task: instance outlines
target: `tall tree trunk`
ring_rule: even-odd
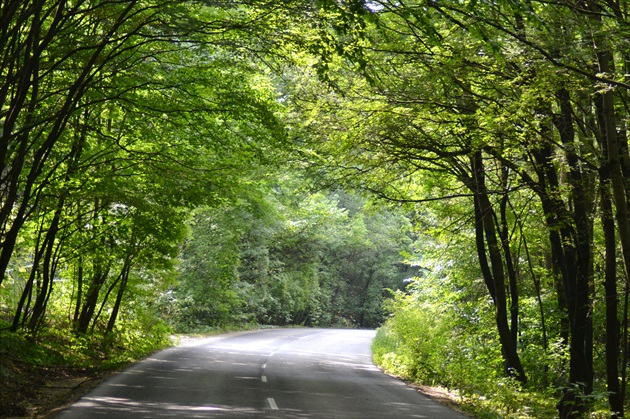
[[[512,334],[513,345],[517,346],[519,323],[519,294],[517,280],[517,275],[510,246],[509,230],[507,214],[507,209],[509,200],[508,189],[508,180],[509,172],[507,167],[501,166],[501,184],[503,191],[499,204],[500,212],[500,218],[497,224],[506,266],[508,278],[510,301],[510,326]]]
[[[78,322],[80,314],[83,296],[83,260],[82,256],[79,256],[78,261],[78,265],[76,269],[76,275],[77,287],[75,299],[75,305],[72,323],[74,329],[78,329]]]
[[[106,281],[110,271],[111,265],[106,256],[102,259],[99,254],[94,256],[92,273],[78,320],[76,330],[79,333],[87,333],[91,321],[95,312],[101,290]],[[101,237],[101,247],[104,252],[106,241],[106,237]],[[95,213],[98,213],[98,204],[95,207]]]
[[[576,150],[575,137],[569,92],[563,88],[558,91],[556,96],[560,106],[560,114],[554,117],[554,124],[558,130],[569,168],[569,182],[573,208],[571,217],[575,226],[571,233],[575,257],[575,269],[571,277],[566,278],[569,289],[569,317],[571,324],[570,349],[570,387],[565,393],[559,405],[561,417],[572,417],[576,411],[579,415],[586,410],[586,403],[581,397],[582,393],[589,395],[593,389],[592,296],[592,266],[591,245],[592,241],[591,204],[594,195],[588,189],[587,180],[580,166]]]
[[[124,276],[128,274],[127,270],[131,260],[132,259],[128,257],[124,262],[119,274],[116,278],[109,286],[103,298],[99,309],[97,313],[92,320],[92,324],[91,333],[93,333],[95,327],[108,301],[111,294],[116,287],[120,282],[124,280]]]
[[[622,260],[625,266],[626,284],[628,280],[627,276],[630,268],[630,217],[628,211],[628,197],[623,163],[627,158],[617,134],[617,121],[614,109],[614,99],[612,91],[607,91],[597,95],[595,102],[597,111],[602,150],[604,151],[606,161],[603,165],[600,174],[602,209],[602,220],[605,237],[606,251],[605,287],[606,293],[606,360],[607,382],[609,394],[609,403],[613,417],[623,417],[625,392],[619,382],[619,323],[617,315],[618,308],[616,255],[617,255],[614,220],[616,221],[622,253]],[[609,52],[603,51],[598,54],[599,71],[611,71],[612,56]],[[614,198],[616,212],[614,216],[612,202]],[[608,188],[612,186],[612,196]]]
[[[107,279],[108,273],[108,269],[101,266],[96,268],[96,270],[91,278],[90,282],[77,324],[76,332],[81,333],[87,333],[89,326],[94,314],[98,302],[98,298],[103,285]]]
[[[35,249],[32,266],[29,276],[15,312],[12,324],[10,330],[16,332],[20,326],[25,324],[28,319],[28,312],[30,308],[30,304],[32,299],[33,290],[39,271],[40,261],[45,250],[45,244],[42,244],[43,239],[42,238],[44,226],[40,225],[37,239],[35,245]],[[42,219],[42,224],[45,222]]]
[[[35,331],[43,318],[48,300],[53,286],[54,271],[53,252],[55,245],[56,236],[59,229],[59,222],[61,214],[61,207],[58,207],[54,214],[53,219],[49,227],[44,240],[44,249],[43,264],[41,268],[42,278],[42,285],[36,298],[31,317],[28,327],[31,331]],[[32,269],[39,269],[35,264]],[[63,199],[60,204],[63,205]]]
[[[611,419],[624,418],[624,395],[621,391],[619,362],[620,327],[618,317],[617,267],[617,245],[615,235],[615,229],[612,206],[612,200],[609,190],[609,180],[606,166],[603,166],[600,177],[601,181],[600,187],[602,228],[604,233],[605,249],[605,281],[606,333],[605,347],[606,351],[606,369],[608,398],[611,411]]]
[[[117,295],[106,329],[106,334],[110,334],[113,330],[116,321],[119,313],[122,301],[123,296],[128,282],[131,267],[131,263],[127,262],[124,267],[122,272],[121,279],[118,290]]]
[[[522,383],[527,383],[527,378],[518,354],[516,344],[513,339],[508,320],[507,298],[503,260],[495,226],[495,218],[491,203],[486,190],[482,152],[479,150],[473,154],[471,160],[473,177],[471,185],[475,194],[476,225],[483,228],[484,246],[488,246],[483,251],[488,253],[490,264],[489,268],[482,268],[482,272],[486,275],[490,274],[490,278],[485,278],[486,283],[491,283],[494,294],[495,318],[505,363],[506,374],[515,378]],[[479,230],[476,235],[481,236]],[[481,241],[477,241],[478,246]],[[479,254],[482,249],[478,249]]]

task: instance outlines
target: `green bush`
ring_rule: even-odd
[[[393,313],[382,327],[378,329],[372,347],[374,362],[389,373],[424,385],[445,387],[456,392],[467,410],[473,411],[477,418],[525,418],[554,417],[556,413],[553,389],[523,389],[519,383],[503,375],[503,362],[497,338],[488,323],[492,321],[491,305],[486,312],[478,311],[474,317],[443,302],[431,303],[417,300],[417,296],[404,295],[399,293],[387,308]]]
[[[401,310],[392,317],[379,330],[373,346],[375,360],[386,369],[404,378],[425,383],[440,381],[444,379],[446,366],[443,361],[449,358],[451,350],[447,333],[448,323],[436,321],[437,317],[435,311],[428,307],[414,307]]]

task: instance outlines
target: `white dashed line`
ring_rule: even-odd
[[[298,340],[306,339],[317,335],[315,334],[311,334],[304,336],[297,339]]]
[[[267,377],[263,375],[262,377],[261,375],[261,381],[264,383],[268,382],[267,381]]]
[[[278,407],[274,399],[272,398],[267,398],[267,403],[268,401],[269,407],[273,410],[278,410]]]

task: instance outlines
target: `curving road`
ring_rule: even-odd
[[[371,363],[370,344],[376,332],[361,330],[301,329],[271,329],[252,332],[235,333],[197,340],[158,353],[107,381],[56,417],[60,419],[189,418],[359,418],[363,419],[416,418],[462,419],[466,417],[432,401],[401,382],[382,373]]]

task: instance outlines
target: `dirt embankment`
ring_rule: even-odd
[[[61,367],[38,367],[3,356],[0,360],[0,418],[48,418],[55,414],[78,399],[105,379],[112,375],[116,371],[102,371]]]

